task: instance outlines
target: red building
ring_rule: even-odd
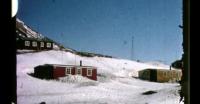
[[[86,77],[93,80],[97,80],[97,68],[92,66],[83,66],[67,65],[51,64],[44,64],[46,65],[41,65],[34,68],[34,74],[36,77],[48,79],[58,79],[60,77],[64,77],[70,75],[80,75],[84,77]]]

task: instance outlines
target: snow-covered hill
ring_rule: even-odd
[[[17,18],[16,21],[16,28],[20,30],[24,33],[25,33],[26,36],[25,37],[31,38],[42,39],[45,37],[43,35],[39,33],[34,30],[33,30],[22,21],[21,20]],[[23,35],[21,34],[20,34],[21,36]]]
[[[94,53],[84,52],[80,52],[76,50],[69,47],[65,47],[60,43],[56,42],[56,41],[49,38],[50,37],[45,36],[38,32],[33,29],[27,25],[21,20],[18,18],[16,18],[16,31],[19,31],[15,33],[17,33],[16,39],[17,38],[21,38],[21,37],[25,38],[23,37],[39,40],[47,40],[53,42],[53,49],[56,50],[63,50],[74,53],[84,56],[90,56],[94,57],[92,56],[108,57],[113,57],[111,56],[105,55]]]
[[[54,50],[50,51],[45,51],[32,53],[18,54],[17,57],[17,100],[18,104],[37,104],[41,102],[45,102],[48,104],[179,104],[179,99],[178,90],[180,89],[179,84],[175,83],[159,83],[144,81],[132,77],[138,77],[138,71],[147,68],[157,68],[168,69],[170,66],[158,66],[150,65],[124,59],[120,59],[100,57],[82,57],[69,52]],[[27,74],[33,72],[35,66],[45,64],[74,64],[78,65],[81,59],[83,65],[96,66],[98,75],[97,80],[99,81],[93,81],[88,79],[81,76],[71,76],[64,78],[60,79],[60,81],[50,80],[43,80],[32,77]],[[158,92],[150,95],[144,95],[141,93],[151,90]]]
[[[169,65],[164,64],[163,62],[157,61],[151,61],[149,62],[145,62],[145,63],[150,65],[163,67],[168,67],[169,70]]]

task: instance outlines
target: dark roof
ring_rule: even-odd
[[[37,41],[49,42],[53,42],[52,41],[44,39],[34,38],[22,37],[19,36],[18,38],[22,40]]]
[[[176,70],[164,69],[157,69],[150,68],[141,70],[140,71],[152,70],[163,71],[178,71],[180,70]]]
[[[91,66],[86,66],[74,65],[69,65],[57,64],[45,64],[41,66],[54,66],[67,67],[86,67],[95,68],[97,67]]]

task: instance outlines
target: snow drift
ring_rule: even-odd
[[[170,66],[156,66],[137,62],[124,59],[120,59],[100,57],[83,57],[67,52],[57,50],[50,50],[52,51],[47,51],[31,53],[17,54],[17,100],[18,104],[37,104],[41,102],[45,102],[48,104],[103,104],[146,104],[179,104],[179,99],[178,90],[180,89],[179,84],[175,83],[159,83],[144,81],[134,78],[138,76],[138,71],[147,68],[157,68],[168,69]],[[80,60],[82,60],[82,64],[88,66],[93,66],[97,67],[97,71],[98,75],[97,77],[97,81],[94,81],[81,76],[70,76],[61,78],[58,80],[43,80],[32,77],[27,73],[33,73],[34,67],[39,65],[46,64],[63,64],[78,65]],[[145,91],[149,91],[152,90],[158,93],[156,93],[149,95],[142,95]]]

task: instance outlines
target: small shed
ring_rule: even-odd
[[[67,65],[51,64],[47,64],[43,65],[40,65],[35,67],[34,70],[34,76],[39,78],[46,79],[57,79],[61,77],[64,77],[70,75],[80,75],[84,77],[86,77],[93,80],[97,80],[97,68],[92,66],[81,66],[71,65]]]
[[[176,82],[181,80],[182,73],[181,70],[175,70],[159,69],[145,69],[140,71],[139,72],[139,78],[141,79],[157,82]]]

